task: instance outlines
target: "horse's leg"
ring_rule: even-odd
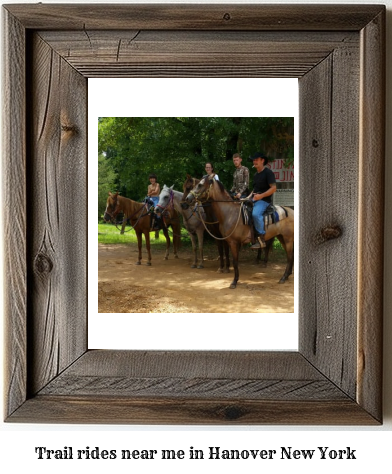
[[[124,234],[125,229],[127,221],[127,219],[125,215],[123,217],[123,221],[121,229],[120,234]]]
[[[275,238],[272,238],[267,241],[266,242],[266,246],[264,249],[264,258],[262,262],[261,259],[261,249],[258,250],[257,262],[258,264],[261,263],[263,268],[267,267],[268,259],[270,250],[271,250],[274,239]]]
[[[146,232],[144,234],[146,243],[146,247],[148,255],[148,260],[146,264],[149,266],[151,266],[151,253],[150,240],[150,236],[149,227]]]
[[[293,239],[289,241],[285,241],[282,236],[278,236],[278,238],[285,250],[287,258],[287,263],[285,271],[282,277],[279,282],[280,284],[285,283],[288,278],[292,273],[292,271],[294,260],[294,241]]]
[[[200,258],[200,262],[197,268],[200,269],[204,268],[203,261],[204,261],[203,250],[204,231],[204,230],[205,229],[200,227],[197,232],[198,242],[199,246]]]
[[[191,268],[197,268],[197,246],[195,234],[189,233],[191,239],[192,247],[194,255],[194,261],[192,265],[191,264]]]
[[[225,241],[224,240],[223,244],[225,256],[225,266],[224,273],[229,273],[230,271],[230,248],[227,242]]]
[[[138,244],[138,260],[136,263],[136,265],[141,265],[142,255],[142,233],[140,232],[136,232]]]
[[[174,257],[177,258],[179,258],[178,254],[178,250],[180,246],[180,242],[181,236],[180,238],[181,232],[181,226],[179,225],[174,225],[174,227],[172,223],[173,239]]]
[[[159,238],[159,230],[156,230],[155,233],[155,240],[158,240]]]
[[[220,265],[217,271],[219,273],[223,273],[224,269],[224,260],[223,247],[223,243],[221,240],[217,240],[216,242],[217,244],[219,256]]]
[[[163,227],[163,233],[166,240],[166,250],[164,259],[167,260],[168,260],[169,255],[170,251],[170,238],[168,232],[167,227]]]
[[[231,289],[235,289],[239,278],[238,259],[239,254],[240,244],[234,241],[231,241],[229,245],[232,253],[233,260],[234,274],[235,272],[234,278],[230,286]]]

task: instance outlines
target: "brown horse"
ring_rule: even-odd
[[[189,193],[186,199],[187,203],[192,203],[194,200],[202,202],[209,202],[219,223],[219,227],[221,234],[228,244],[232,253],[235,276],[229,288],[236,288],[239,277],[238,262],[239,251],[242,244],[251,242],[251,230],[249,225],[243,223],[241,212],[242,203],[234,201],[220,182],[210,177],[204,177]],[[292,272],[294,257],[294,211],[286,207],[287,217],[273,224],[269,224],[266,228],[265,240],[269,240],[276,236],[280,241],[286,252],[287,258],[287,263],[285,271],[279,283],[284,283]]]
[[[220,240],[216,239],[218,249],[220,265],[218,269],[218,273],[229,273],[230,263],[229,248],[228,243],[224,240]],[[206,215],[206,219],[205,219],[207,231],[214,236],[217,236],[218,238],[222,237],[220,231],[218,222],[211,205],[208,202],[202,205]],[[193,178],[191,175],[187,174],[187,178],[183,185],[183,194],[182,201],[185,202],[188,195],[191,190],[201,181],[196,178]]]
[[[230,262],[229,253],[229,247],[226,241],[218,240],[216,239],[220,261],[220,266],[217,273],[229,273]],[[207,215],[207,221],[206,226],[209,230],[209,231],[213,236],[222,237],[219,228],[216,218],[213,214],[211,204],[205,203],[203,207]],[[257,256],[255,262],[257,264],[261,264],[263,268],[267,266],[269,254],[273,243],[276,237],[274,237],[267,241],[265,249],[258,249]],[[189,193],[200,181],[199,179],[193,177],[189,174],[187,174],[187,178],[183,185],[183,201],[185,201]],[[214,224],[209,224],[208,222],[212,222]],[[225,260],[224,261],[223,252],[225,256]],[[262,253],[264,257],[262,261]]]
[[[148,256],[147,265],[151,265],[150,232],[155,230],[151,228],[151,217],[147,203],[140,203],[119,195],[117,192],[113,194],[109,192],[106,209],[104,215],[105,222],[115,221],[117,215],[122,212],[124,215],[124,221],[129,221],[136,233],[138,242],[138,258],[137,265],[141,265],[142,255],[142,234],[144,234]],[[168,232],[168,226],[171,226],[173,231],[173,245],[175,258],[178,258],[177,250],[180,243],[181,224],[176,211],[163,215],[163,224],[162,228],[166,241],[166,248],[165,259],[168,260],[170,245],[170,238]]]

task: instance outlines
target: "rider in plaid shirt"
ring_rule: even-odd
[[[241,165],[242,159],[239,153],[235,153],[233,156],[233,163],[236,168],[233,175],[233,186],[230,191],[234,198],[240,199],[242,197],[246,197],[249,193],[248,187],[249,185],[249,169],[246,167]]]

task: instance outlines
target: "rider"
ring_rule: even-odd
[[[148,189],[147,196],[152,200],[154,207],[156,207],[159,201],[160,187],[159,183],[157,181],[157,176],[153,173],[149,175],[149,177],[150,185],[148,185]],[[154,213],[153,228],[158,231],[161,226],[160,217]]]
[[[253,167],[256,168],[256,172],[253,178],[253,190],[250,196],[254,203],[252,214],[257,235],[257,241],[251,248],[257,249],[266,247],[264,236],[265,236],[265,230],[263,214],[271,203],[272,199],[272,195],[276,190],[276,182],[274,172],[266,166],[268,162],[268,158],[264,153],[258,152],[253,155],[253,156],[248,159],[253,162]]]
[[[159,183],[157,181],[157,176],[154,174],[150,174],[149,177],[150,185],[148,185],[148,189],[147,196],[153,201],[154,205],[154,208],[158,203],[159,201],[160,187]]]
[[[208,176],[214,176],[215,180],[218,180],[219,182],[219,176],[214,172],[214,168],[212,163],[208,162],[205,165],[205,170]]]
[[[230,191],[234,198],[239,199],[248,196],[249,192],[248,188],[249,182],[249,169],[241,164],[242,158],[238,152],[233,155],[233,163],[236,168],[233,175],[233,185]]]

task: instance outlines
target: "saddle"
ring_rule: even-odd
[[[266,210],[263,215],[264,219],[264,222],[266,227],[271,224],[274,224],[284,219],[288,216],[286,209],[281,206],[275,206],[271,204],[270,204]]]
[[[280,206],[275,206],[271,203],[267,208],[263,214],[265,229],[269,225],[274,224],[282,220],[288,216],[287,210]],[[250,226],[251,230],[252,238],[253,242],[255,232],[252,212],[254,203],[250,200],[245,200],[242,209],[242,213],[243,223]]]

